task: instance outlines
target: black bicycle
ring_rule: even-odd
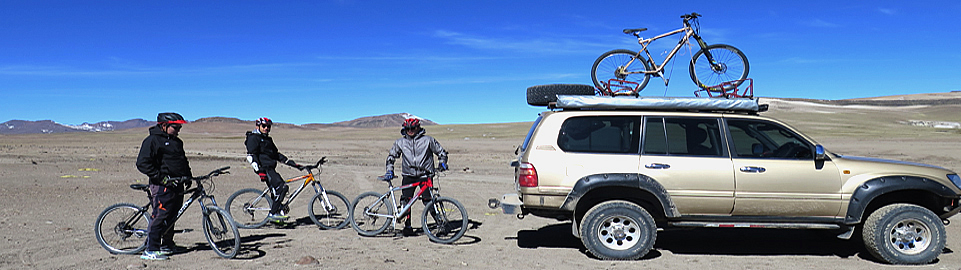
[[[110,206],[100,213],[94,225],[95,232],[98,242],[108,251],[113,254],[135,254],[143,251],[146,247],[147,231],[150,220],[150,203],[140,206],[129,203],[121,203]],[[206,238],[212,249],[220,256],[224,258],[233,258],[238,252],[240,245],[240,237],[239,232],[229,212],[217,206],[213,196],[207,192],[213,192],[214,186],[212,177],[228,173],[229,166],[212,171],[206,175],[189,179],[195,183],[195,188],[186,190],[184,194],[191,194],[177,213],[176,219],[179,219],[189,206],[195,201],[199,200],[201,205],[203,230]],[[153,197],[146,184],[132,184],[130,188],[147,192],[148,200],[152,201]],[[204,203],[209,198],[210,204]],[[167,230],[174,229],[170,226]]]

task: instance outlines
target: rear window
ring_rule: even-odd
[[[558,138],[557,144],[564,152],[609,153],[638,153],[639,143],[640,117],[620,116],[589,116],[585,117],[573,117],[568,119],[562,124]]]
[[[525,152],[527,148],[533,135],[535,130],[542,118],[543,117],[539,115],[538,117],[533,123],[529,131],[526,136],[522,145],[521,146],[520,150]]]

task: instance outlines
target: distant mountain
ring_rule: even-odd
[[[156,124],[156,122],[139,119],[132,119],[123,122],[111,121],[106,121],[94,123],[84,123],[80,125],[65,125],[49,120],[34,121],[12,120],[0,124],[0,134],[38,134],[72,132],[96,132],[148,127]],[[393,127],[400,127],[406,118],[420,118],[422,125],[438,125],[434,122],[408,113],[397,113],[393,114],[364,117],[348,121],[337,122],[328,124],[309,124],[299,125],[283,123],[274,123],[275,125],[290,128],[305,128],[342,127],[372,128]],[[253,125],[253,121],[244,120],[226,117],[204,117],[190,122],[193,123],[215,123]]]
[[[51,133],[76,132],[95,132],[147,127],[155,124],[155,122],[139,119],[132,119],[123,122],[113,121],[105,121],[94,123],[84,123],[80,125],[65,125],[49,120],[33,121],[15,120],[11,120],[0,124],[0,134],[28,134]]]
[[[336,122],[328,125],[332,126],[355,127],[371,128],[394,127],[400,127],[407,118],[416,118],[421,119],[421,125],[438,125],[434,122],[408,113],[398,113],[396,114],[392,114],[375,116],[363,117],[348,121]]]

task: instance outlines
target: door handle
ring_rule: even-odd
[[[740,168],[740,171],[748,173],[762,173],[766,171],[766,169],[762,167],[746,166]]]
[[[670,165],[666,164],[656,163],[653,163],[645,165],[645,168],[652,169],[669,169],[670,167]]]

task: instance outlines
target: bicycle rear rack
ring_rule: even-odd
[[[695,97],[701,97],[700,92],[706,92],[708,97],[741,98],[753,98],[753,79],[747,78],[748,79],[737,80],[724,82],[715,86],[703,87],[701,89],[694,91]],[[748,83],[747,87],[740,93],[739,92],[738,86],[743,84],[746,80]]]

